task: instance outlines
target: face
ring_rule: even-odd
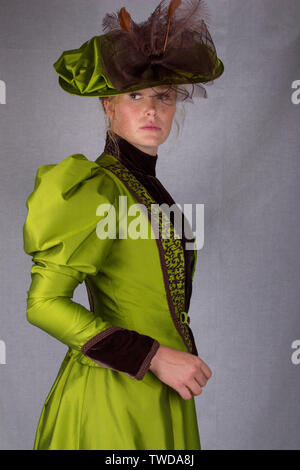
[[[166,86],[160,86],[136,91],[128,94],[118,95],[111,100],[107,99],[104,100],[104,106],[107,114],[110,120],[112,132],[114,132],[142,151],[151,155],[156,155],[158,147],[167,139],[171,130],[173,119],[176,109],[176,90],[170,89]],[[156,126],[155,128],[148,126]]]

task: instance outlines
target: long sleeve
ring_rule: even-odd
[[[62,160],[59,164],[45,165],[38,168],[35,180],[35,188],[26,201],[28,213],[23,229],[24,251],[32,257],[31,284],[27,294],[27,318],[29,322],[42,329],[69,347],[80,351],[100,366],[123,372],[132,377],[140,380],[144,377],[159,346],[158,341],[146,335],[111,324],[100,316],[71,300],[76,286],[85,280],[88,275],[96,275],[101,269],[107,255],[112,248],[116,237],[113,227],[117,226],[118,202],[118,191],[114,182],[98,164],[91,162],[81,154],[74,154]],[[116,224],[109,225],[109,236],[101,239],[97,233],[97,227],[105,214],[97,215],[97,207],[101,204],[107,204],[106,219],[110,215],[115,216]]]

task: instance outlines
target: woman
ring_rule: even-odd
[[[186,91],[180,84],[201,82],[219,76],[223,70],[223,63],[207,47],[209,59],[203,54],[203,41],[194,41],[190,47],[202,46],[197,77],[194,69],[195,55],[190,59],[191,66],[183,76],[161,64],[161,45],[169,56],[173,49],[166,47],[182,18],[181,14],[164,9],[162,1],[143,28],[149,27],[156,35],[159,57],[149,46],[144,71],[141,75],[141,41],[136,40],[141,31],[123,7],[117,14],[119,30],[109,14],[103,24],[112,30],[105,35],[94,37],[77,50],[65,51],[54,66],[60,77],[60,86],[70,93],[86,96],[99,96],[110,123],[104,151],[93,163],[81,154],[70,155],[59,163],[40,166],[37,172],[34,190],[27,200],[28,215],[24,225],[24,251],[33,257],[34,264],[31,270],[32,283],[28,292],[27,317],[29,322],[41,328],[68,346],[68,350],[44,405],[37,429],[34,449],[109,449],[113,450],[164,449],[196,450],[201,448],[194,399],[202,390],[211,376],[211,369],[198,355],[188,316],[192,280],[196,263],[196,250],[186,250],[186,237],[176,238],[177,227],[171,213],[170,236],[164,238],[162,228],[169,217],[157,205],[164,203],[171,205],[175,202],[156,177],[155,170],[158,148],[169,136],[177,103]],[[88,291],[90,310],[71,300],[75,287],[84,281]],[[162,26],[168,18],[168,36],[161,37]],[[192,15],[186,7],[184,15]],[[191,32],[183,27],[182,34]],[[181,52],[176,49],[176,61]],[[158,230],[153,238],[155,223]]]

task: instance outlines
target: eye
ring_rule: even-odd
[[[140,97],[140,93],[131,93],[128,95],[132,98],[134,96],[138,96],[139,95]],[[133,100],[135,100],[134,98]]]
[[[174,96],[166,92],[165,93],[161,93],[157,95],[158,99],[166,103],[168,103],[172,104],[174,101]]]
[[[169,99],[170,97],[171,96],[167,93],[163,93],[165,94],[161,94],[160,97],[164,99]]]

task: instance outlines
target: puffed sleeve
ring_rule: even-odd
[[[78,350],[91,359],[99,366],[110,368],[140,380],[144,377],[160,344],[157,340],[138,332],[113,325],[98,315],[72,300],[73,293],[78,284],[83,282],[87,275],[95,275],[100,271],[107,255],[113,247],[117,234],[112,227],[118,227],[118,190],[116,184],[103,168],[96,163],[89,161],[83,154],[72,154],[57,164],[41,165],[37,170],[33,191],[25,201],[28,212],[23,228],[24,252],[32,256],[31,284],[27,294],[27,320],[43,330],[71,348]],[[106,238],[98,236],[97,226],[101,219],[112,214],[116,217],[117,224],[108,224],[108,234]],[[107,212],[102,210],[98,216],[97,207],[101,204],[106,204]]]

